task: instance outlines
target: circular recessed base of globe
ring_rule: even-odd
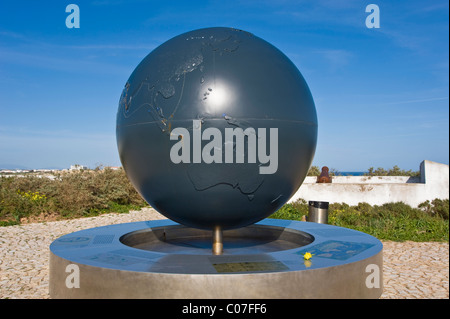
[[[212,232],[209,231],[178,225],[168,226],[157,227],[131,232],[121,237],[120,241],[127,246],[144,250],[169,254],[196,255],[211,255]],[[224,255],[246,255],[259,254],[280,251],[301,247],[310,243],[315,239],[310,235],[300,231],[292,230],[281,227],[256,225],[253,225],[243,228],[225,231],[223,233]]]
[[[364,233],[344,228],[317,223],[266,219],[254,225],[223,232],[224,251],[222,255],[213,255],[211,251],[212,232],[188,227],[168,220],[128,223],[88,229],[65,235],[54,241],[50,247],[50,298],[270,298],[380,298],[382,291],[382,243],[377,239]],[[79,285],[76,289],[70,286],[77,278]],[[306,253],[313,254],[308,261],[303,257]],[[70,264],[72,273],[66,272]]]

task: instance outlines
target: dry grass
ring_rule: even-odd
[[[3,225],[19,223],[24,220],[36,218],[40,216],[49,216],[53,219],[60,219],[91,216],[107,212],[126,212],[132,209],[136,209],[147,205],[128,180],[123,169],[115,170],[107,168],[101,169],[59,173],[50,178],[33,175],[27,175],[23,177],[0,177],[0,220]]]

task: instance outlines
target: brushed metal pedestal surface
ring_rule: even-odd
[[[211,232],[186,227],[169,220],[139,222],[107,226],[83,230],[60,237],[50,245],[50,298],[224,298],[241,299],[254,298],[379,298],[382,293],[382,244],[378,239],[361,232],[339,227],[317,223],[270,219],[265,219],[259,223],[239,229],[223,231],[223,254],[214,256],[211,250],[212,240]],[[66,284],[68,280],[79,280],[79,288]],[[313,256],[308,262],[302,257],[305,252],[312,252]]]

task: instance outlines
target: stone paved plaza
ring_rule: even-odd
[[[49,298],[48,290],[49,282],[49,246],[53,240],[63,235],[83,229],[113,224],[166,218],[150,208],[145,208],[141,211],[124,214],[107,214],[96,217],[58,221],[25,224],[18,226],[0,227],[0,298],[43,299]],[[384,291],[381,298],[416,299],[434,299],[449,298],[449,243],[435,243],[397,242],[383,241],[384,247],[383,251]]]

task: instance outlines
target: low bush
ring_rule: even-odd
[[[140,208],[147,205],[128,180],[123,169],[116,170],[106,169],[86,170],[56,174],[51,178],[28,175],[21,177],[0,177],[0,225],[10,225],[19,222],[23,218],[48,214],[58,215],[61,219],[92,216],[107,212],[122,212]]]
[[[371,166],[368,170],[368,172],[364,173],[364,176],[409,176],[416,177],[420,176],[420,171],[416,171],[408,170],[408,171],[401,169],[396,165],[394,165],[394,167],[390,169],[379,168],[375,169]]]
[[[116,170],[106,169],[86,170],[56,174],[52,178],[40,177],[33,175],[4,177],[0,177],[0,226],[19,224],[23,218],[42,215],[56,215],[60,219],[94,216],[102,213],[113,212],[127,212],[132,209],[139,209],[147,205],[128,180],[123,169]],[[421,241],[449,241],[449,200],[436,199],[420,204],[418,208],[413,208],[403,203],[388,203],[380,206],[363,203],[353,206],[343,203],[329,204],[329,224],[353,229],[365,232],[383,240],[389,240],[402,241],[406,240]],[[273,214],[269,218],[300,220],[308,216],[308,203],[302,199],[295,202],[286,204]]]
[[[343,203],[338,203],[330,204],[329,209],[328,224],[359,230],[374,236],[382,240],[405,241],[405,240],[418,241],[449,241],[449,200],[444,200],[436,199],[432,201],[420,204],[418,208],[414,208],[401,202],[370,206],[368,203],[363,203],[353,206]],[[308,210],[308,204],[302,199],[292,203],[286,204],[269,217],[274,218],[296,220],[301,220],[303,215],[307,220]]]

